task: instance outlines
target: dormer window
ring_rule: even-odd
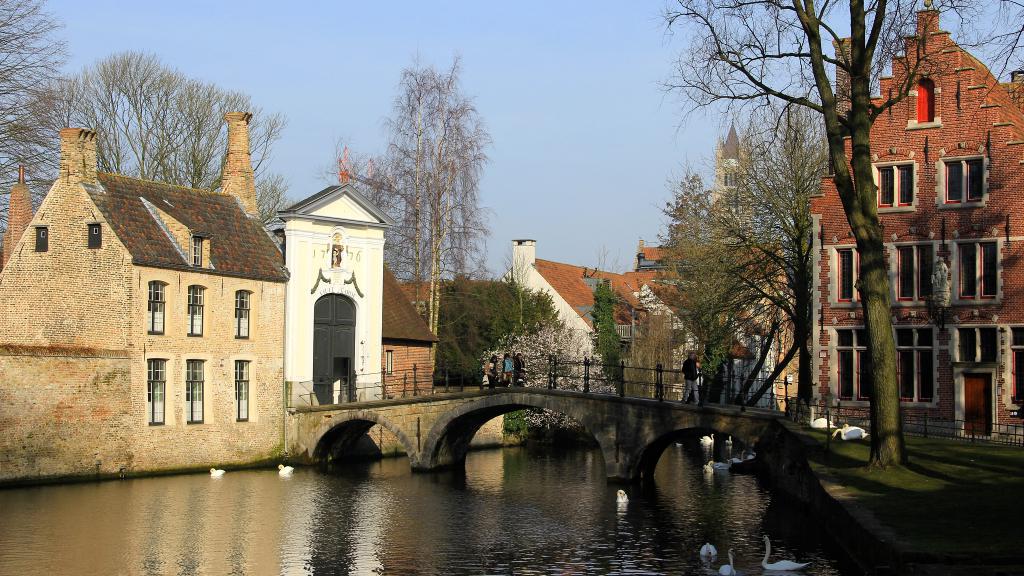
[[[917,89],[917,119],[918,123],[929,123],[935,121],[934,98],[935,84],[930,78],[924,78],[919,81]]]
[[[204,239],[200,236],[193,235],[192,238],[192,265],[196,267],[203,267],[203,249]]]

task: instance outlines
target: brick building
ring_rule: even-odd
[[[394,397],[412,393],[422,393],[430,390],[433,378],[431,353],[434,345],[438,340],[421,317],[398,281],[390,271],[385,268],[383,287],[382,345],[381,372],[387,396]]]
[[[221,193],[199,190],[97,172],[95,133],[81,129],[62,129],[60,174],[20,238],[8,243],[9,256],[0,275],[0,431],[0,482],[249,464],[276,456],[281,451],[283,422],[282,369],[284,293],[287,276],[277,247],[263,229],[256,212],[255,188],[249,155],[247,113],[227,114],[229,142]]]
[[[1016,72],[1009,83],[1001,83],[982,63],[951,40],[949,33],[940,29],[938,11],[925,10],[918,13],[917,34],[907,39],[907,57],[912,70],[919,50],[924,57],[909,97],[878,117],[872,126],[871,137],[879,217],[886,239],[899,382],[904,408],[944,419],[965,421],[966,431],[988,435],[998,423],[1021,423],[1008,412],[1019,407],[1024,393],[1024,252],[1021,216],[1024,205],[1024,75]],[[858,261],[855,243],[832,180],[825,178],[820,196],[812,199],[811,208],[818,225],[819,259],[815,290],[820,329],[815,335],[815,369],[819,394],[829,390],[847,405],[866,405],[872,391],[861,307],[856,286]],[[881,79],[880,94],[888,94],[906,80],[906,69],[898,59],[893,65],[894,77]]]

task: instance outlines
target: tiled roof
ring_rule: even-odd
[[[201,269],[207,273],[279,282],[287,281],[281,252],[263,229],[260,221],[247,216],[234,196],[126,177],[119,175],[102,173],[97,176],[102,187],[88,185],[84,186],[119,240],[125,245],[136,265],[199,271],[187,261],[187,246],[183,247],[172,241],[158,217],[146,206],[147,202],[181,223],[193,233],[210,238],[210,262],[213,268]]]
[[[408,340],[426,342],[436,342],[437,338],[429,329],[424,321],[418,314],[397,280],[391,272],[385,268],[383,272],[382,331],[382,339]]]
[[[660,261],[664,256],[664,250],[659,246],[646,246],[641,249],[641,253],[642,257],[646,260],[655,261]]]
[[[589,324],[591,323],[588,314],[594,304],[593,289],[584,278],[593,278],[608,280],[612,289],[625,305],[615,306],[616,323],[628,325],[631,321],[630,308],[638,309],[642,306],[634,294],[640,286],[624,275],[540,259],[535,262],[536,269],[560,296]]]

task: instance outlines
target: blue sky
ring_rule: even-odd
[[[664,0],[617,2],[322,2],[135,2],[50,0],[49,8],[63,19],[70,55],[68,70],[75,70],[115,51],[138,50],[154,53],[186,74],[248,93],[264,110],[284,112],[290,124],[276,147],[271,169],[286,176],[293,199],[314,193],[326,184],[322,175],[340,138],[356,153],[376,153],[384,148],[383,118],[389,113],[400,71],[418,54],[422,61],[444,67],[457,52],[463,59],[463,90],[475,100],[494,140],[480,190],[490,229],[486,260],[492,272],[500,272],[514,237],[538,240],[538,257],[593,266],[604,249],[611,265],[629,266],[639,237],[655,243],[664,223],[660,210],[669,195],[667,183],[687,162],[704,170],[725,121],[716,115],[684,115],[678,97],[663,92],[660,83],[669,77],[680,43],[666,36],[659,14]]]

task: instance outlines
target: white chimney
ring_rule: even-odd
[[[526,274],[530,268],[534,267],[536,258],[536,241],[531,239],[518,239],[513,240],[512,259],[512,274],[514,279],[520,280],[520,277]]]

